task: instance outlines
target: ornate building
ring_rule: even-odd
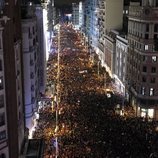
[[[127,69],[126,84],[130,98],[131,104],[135,107],[136,115],[139,116],[154,118],[158,120],[158,54],[158,0],[142,0],[142,2],[131,2],[129,7],[129,11],[128,34],[128,40],[129,46],[127,60]]]

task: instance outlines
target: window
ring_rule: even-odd
[[[1,140],[6,139],[6,131],[5,130],[0,132],[0,142]],[[1,155],[0,155],[1,156]],[[1,158],[1,157],[0,158]]]
[[[3,152],[1,155],[0,153],[0,158],[6,158],[5,154]]]
[[[146,32],[149,32],[149,24],[146,24]]]
[[[143,66],[143,72],[147,72],[147,67],[145,66]]]
[[[156,67],[152,67],[151,70],[152,73],[156,73]]]
[[[157,32],[158,30],[158,24],[155,24],[154,27],[154,32]]]
[[[145,45],[145,50],[148,50],[148,45]]]
[[[149,38],[149,34],[145,34],[145,39],[148,39]]]
[[[0,49],[2,49],[2,37],[0,37]]]
[[[35,73],[31,72],[30,77],[32,80],[34,78],[34,74]]]
[[[4,89],[3,88],[3,79],[4,78],[0,77],[0,90]]]
[[[4,7],[5,5],[5,0],[1,0],[0,3],[0,10],[1,12]]]
[[[156,62],[157,60],[157,56],[152,56],[152,62]]]
[[[145,87],[142,87],[141,92],[142,95],[145,95]]]
[[[4,107],[4,95],[0,95],[0,108]]]
[[[154,77],[152,78],[151,79],[151,83],[155,83],[156,82],[156,78]]]
[[[142,82],[146,82],[146,77],[143,76],[142,78]]]
[[[34,104],[35,101],[35,97],[32,97],[31,99],[31,103]]]
[[[151,88],[150,89],[149,95],[152,96],[154,95],[154,90],[155,89]]]
[[[158,51],[158,39],[155,39],[154,42],[154,51]]]
[[[154,39],[157,39],[157,34],[154,34]]]
[[[142,58],[143,61],[146,61],[147,59],[146,55],[145,57],[144,55]]]
[[[31,85],[31,91],[34,91],[35,90],[34,85]]]
[[[32,31],[33,29],[33,34],[35,34],[35,29],[33,25]]]
[[[0,58],[0,71],[2,71],[2,60]]]
[[[0,116],[0,126],[3,126],[5,123],[5,117],[4,113],[1,113]]]

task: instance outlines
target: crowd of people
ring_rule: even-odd
[[[132,107],[125,105],[124,110],[125,115],[122,116],[116,113],[115,107],[121,100],[113,94],[110,98],[107,97],[105,91],[105,84],[104,73],[106,73],[106,85],[111,85],[111,79],[105,71],[100,68],[100,72],[98,75],[98,64],[94,60],[91,64],[90,55],[80,34],[71,27],[72,26],[64,25],[61,28],[61,40],[63,45],[63,49],[60,53],[60,69],[59,82],[57,79],[57,57],[57,53],[52,53],[48,62],[47,78],[49,85],[51,83],[56,85],[59,89],[58,95],[59,103],[57,108],[55,101],[40,109],[38,125],[34,134],[34,138],[45,138],[46,142],[45,158],[49,158],[53,157],[57,154],[59,158],[141,158],[158,157],[158,133],[156,129],[157,123],[153,121],[148,121],[141,118],[134,117]],[[57,133],[54,131],[56,127],[56,110],[58,110],[58,123],[59,129]],[[57,136],[58,138],[58,145],[54,141]],[[55,152],[58,147],[58,153]],[[69,41],[65,40],[69,37]],[[55,91],[53,95],[57,95]],[[52,43],[57,45],[57,42]]]

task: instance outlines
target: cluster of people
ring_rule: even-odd
[[[60,53],[60,71],[59,82],[57,79],[57,53],[51,54],[50,59],[48,62],[49,69],[47,71],[47,77],[48,83],[56,83],[59,89],[58,99],[60,100],[58,109],[54,104],[40,110],[39,127],[35,130],[34,138],[41,137],[46,139],[46,158],[54,157],[55,155],[56,148],[58,148],[58,157],[61,158],[144,158],[155,157],[158,150],[158,133],[156,130],[157,124],[153,121],[149,122],[141,118],[137,118],[129,114],[134,112],[133,111],[132,107],[126,105],[124,108],[126,115],[122,116],[118,115],[115,111],[116,104],[117,105],[121,98],[115,97],[115,93],[110,99],[105,94],[105,86],[104,71],[102,71],[98,74],[97,61],[92,64],[89,62],[90,54],[85,47],[81,39],[81,35],[69,26],[65,25],[61,27],[61,39],[63,44],[66,43],[65,48]],[[56,110],[58,110],[58,124],[59,128],[58,133],[54,133]],[[111,83],[110,77],[106,74],[106,86]],[[58,143],[53,146],[52,139],[54,140],[57,135],[58,139]],[[64,40],[67,36],[71,41],[70,43]]]

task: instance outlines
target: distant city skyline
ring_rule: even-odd
[[[81,1],[85,1],[83,0],[54,0],[55,4],[55,6],[60,6],[67,5],[71,5],[71,4],[76,2],[76,3]]]

